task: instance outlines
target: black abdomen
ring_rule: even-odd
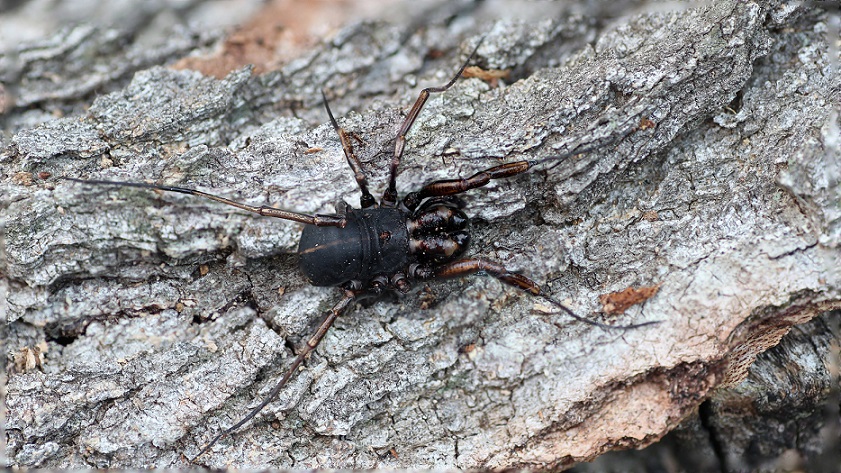
[[[390,275],[404,270],[408,262],[408,233],[405,214],[396,208],[373,208],[371,209],[348,209],[346,228],[305,226],[299,243],[300,267],[312,284],[318,286],[335,286],[351,280],[367,282],[378,275],[385,274]]]

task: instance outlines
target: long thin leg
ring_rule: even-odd
[[[217,196],[192,189],[186,188],[131,182],[96,180],[86,180],[67,177],[62,177],[62,179],[85,184],[104,185],[150,189],[193,195],[229,205],[265,216],[274,217],[317,226],[332,226],[344,228],[346,224],[346,217],[339,215],[311,215],[263,206],[253,206],[237,202]]]
[[[394,151],[390,165],[390,173],[388,186],[382,197],[381,204],[384,207],[395,207],[397,203],[396,179],[399,166],[404,150],[406,139],[406,135],[413,125],[416,119],[431,93],[444,92],[454,85],[472,59],[482,42],[481,39],[470,55],[457,72],[447,84],[439,87],[431,87],[425,88],[420,92],[419,96],[401,125],[396,138]]]
[[[511,177],[526,171],[533,166],[534,161],[518,161],[492,167],[479,172],[470,177],[465,178],[435,181],[426,185],[419,191],[408,193],[403,200],[403,204],[410,210],[414,210],[421,201],[427,197],[446,196],[462,193],[472,189],[484,186],[494,179]]]
[[[426,197],[449,196],[465,192],[488,184],[491,180],[511,177],[527,171],[535,166],[549,162],[560,161],[569,157],[591,151],[596,147],[586,147],[571,153],[527,161],[519,161],[507,163],[486,169],[466,178],[433,181],[422,188],[418,191],[409,193],[403,198],[403,204],[410,210],[414,210]]]
[[[536,296],[540,297],[561,309],[571,317],[578,321],[605,329],[614,329],[627,330],[659,323],[659,321],[652,321],[623,326],[602,324],[575,314],[572,310],[560,302],[542,292],[539,286],[532,280],[518,273],[509,271],[501,264],[491,261],[480,259],[464,259],[445,264],[435,268],[418,268],[413,276],[419,279],[431,279],[460,277],[480,272],[484,272],[496,278],[502,282]]]
[[[324,104],[333,127],[339,136],[346,159],[354,174],[355,179],[361,191],[362,195],[360,199],[360,204],[363,209],[372,207],[376,205],[376,201],[369,191],[368,186],[367,179],[362,167],[361,163],[355,154],[349,136],[345,130],[339,126],[331,111],[324,90],[321,91]]]
[[[550,162],[560,162],[567,158],[595,150],[598,146],[586,146],[568,153],[529,161],[516,161],[491,167],[475,174],[465,179],[446,179],[431,182],[416,192],[409,192],[403,199],[403,204],[410,210],[414,210],[426,197],[438,197],[458,194],[487,185],[492,180],[515,176],[525,172],[538,165]]]
[[[291,378],[308,355],[316,348],[335,320],[347,310],[359,294],[347,289],[343,298],[329,310],[325,312],[322,320],[318,328],[308,341],[303,349],[297,356],[281,379],[259,405],[252,409],[248,414],[235,424],[213,438],[190,462],[193,463],[213,446],[220,439],[232,433],[254,417],[275,398]]]

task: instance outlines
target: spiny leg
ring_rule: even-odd
[[[332,226],[344,228],[346,224],[346,217],[339,215],[311,215],[263,206],[253,206],[237,202],[221,197],[199,191],[194,189],[133,182],[94,180],[86,180],[66,177],[60,179],[86,184],[141,188],[193,195],[229,205],[265,216],[279,218],[317,226]]]
[[[372,207],[376,205],[376,201],[369,191],[368,186],[367,179],[362,167],[361,163],[355,154],[348,133],[342,128],[338,124],[331,111],[324,91],[322,89],[322,98],[332,125],[334,129],[340,137],[341,144],[348,163],[354,174],[355,179],[361,191],[360,206],[364,209]]]
[[[482,42],[481,38],[478,43],[467,59],[462,65],[458,71],[447,84],[439,87],[431,87],[425,88],[420,92],[419,96],[401,125],[396,138],[394,151],[390,165],[389,183],[387,188],[382,197],[381,204],[384,207],[395,207],[397,203],[396,179],[399,166],[404,150],[406,139],[406,135],[413,125],[416,119],[431,93],[435,93],[444,92],[454,85],[472,59]]]
[[[235,424],[213,438],[190,462],[193,463],[213,446],[220,439],[234,432],[254,417],[275,398],[288,382],[305,359],[318,345],[336,319],[346,311],[359,294],[357,291],[345,290],[345,296],[329,310],[325,312],[317,330],[310,338],[302,350],[294,360],[281,379],[259,405],[252,409],[248,414]]]
[[[539,286],[532,280],[518,273],[512,272],[499,263],[481,259],[463,259],[433,268],[418,268],[414,276],[420,279],[431,279],[460,277],[480,272],[484,272],[496,278],[502,282],[536,296],[540,297],[561,309],[571,317],[578,321],[605,329],[614,329],[627,330],[659,323],[659,321],[651,321],[629,325],[608,325],[593,321],[576,314],[569,308],[555,299],[542,292]]]

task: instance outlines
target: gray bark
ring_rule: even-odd
[[[492,21],[486,8],[448,3],[407,24],[355,23],[278,71],[255,76],[243,68],[220,80],[135,60],[127,51],[142,51],[150,61],[166,65],[186,49],[202,47],[213,34],[190,36],[189,47],[105,49],[119,74],[103,74],[88,54],[78,60],[96,87],[80,87],[82,74],[63,70],[65,48],[27,57],[25,45],[16,53],[19,75],[3,79],[5,89],[19,99],[7,108],[1,166],[4,335],[7,354],[47,341],[43,371],[21,369],[8,375],[6,433],[10,466],[180,466],[218,432],[237,421],[271,389],[318,318],[339,296],[335,289],[310,287],[296,269],[294,254],[301,225],[251,215],[188,196],[89,186],[57,180],[58,176],[149,182],[192,187],[250,203],[325,214],[341,199],[356,205],[360,195],[321,105],[319,89],[327,89],[341,125],[364,141],[356,148],[374,189],[382,190],[396,130],[420,87],[444,84],[484,34],[475,62],[487,69],[512,69],[512,76],[495,88],[477,79],[461,79],[448,93],[432,96],[411,134],[397,185],[403,194],[435,179],[464,176],[504,161],[545,158],[596,145],[598,149],[465,194],[474,238],[470,254],[496,260],[536,280],[549,293],[588,317],[616,325],[660,319],[660,325],[627,331],[609,331],[581,324],[488,277],[419,284],[420,290],[399,299],[357,308],[339,320],[287,389],[256,418],[201,459],[206,465],[324,467],[452,466],[463,467],[569,466],[613,449],[648,446],[693,414],[706,398],[741,383],[756,355],[773,346],[794,326],[841,305],[839,81],[831,66],[825,11],[773,1],[747,1],[655,13],[637,12],[611,20],[581,5],[545,5],[544,20]],[[617,317],[598,314],[598,295],[659,283],[657,295]],[[113,31],[94,27],[80,43],[98,52]],[[58,84],[40,87],[27,76],[58,70]],[[52,106],[69,112],[64,118],[45,119]],[[53,42],[67,44],[71,30],[58,33]],[[93,97],[85,94],[101,88],[115,92]]]

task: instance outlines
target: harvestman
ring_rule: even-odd
[[[378,204],[368,189],[367,178],[346,131],[338,125],[322,92],[325,107],[331,123],[338,135],[346,158],[361,192],[359,210],[346,205],[334,215],[311,215],[264,206],[252,206],[192,189],[142,183],[64,178],[77,182],[159,190],[194,195],[229,205],[265,216],[280,218],[305,224],[299,244],[300,268],[314,286],[338,286],[344,295],[332,308],[324,313],[317,329],[298,354],[283,376],[261,403],[235,424],[217,435],[193,458],[193,462],[210,449],[218,440],[234,432],[254,417],[277,396],[307,357],[318,345],[335,320],[349,309],[355,301],[375,298],[388,291],[406,294],[415,281],[450,278],[483,273],[534,296],[540,297],[578,321],[605,329],[630,329],[658,323],[654,321],[622,326],[607,325],[583,318],[555,299],[544,293],[535,282],[523,275],[510,271],[499,263],[479,258],[459,258],[468,247],[470,236],[467,231],[468,219],[463,210],[464,204],[456,195],[484,186],[493,180],[515,176],[545,162],[561,160],[573,154],[528,161],[518,161],[491,167],[466,178],[434,181],[398,200],[396,180],[408,133],[431,93],[441,93],[452,87],[476,53],[477,46],[452,79],[443,86],[423,88],[398,131],[389,168],[388,186]]]

